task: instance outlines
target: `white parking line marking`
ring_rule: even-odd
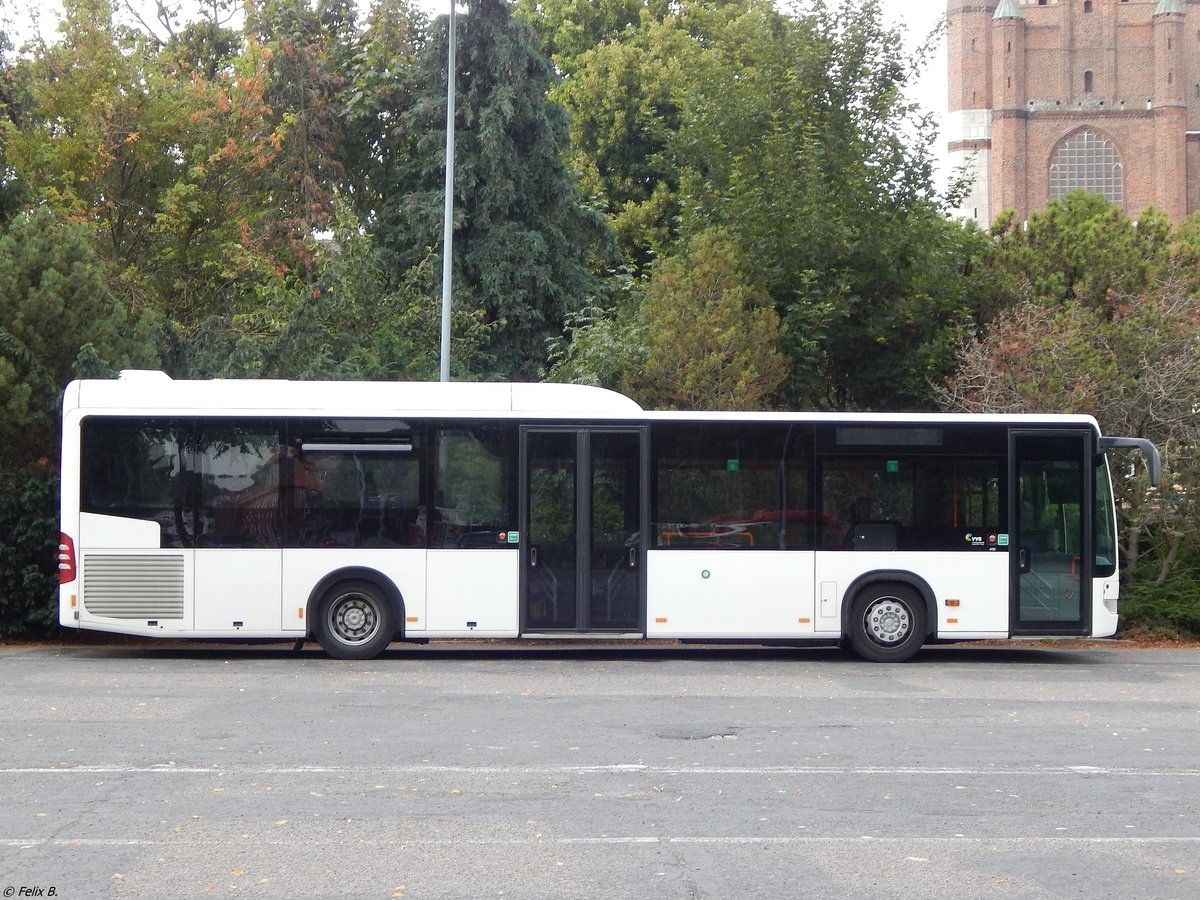
[[[1067,766],[1040,767],[844,766],[657,766],[628,764],[585,766],[494,765],[330,766],[319,765],[281,766],[183,766],[163,764],[150,766],[90,765],[42,767],[1,767],[0,775],[141,775],[210,775],[241,774],[267,776],[344,774],[349,775],[481,775],[486,776],[553,775],[788,776],[845,776],[849,775],[930,776],[1010,776],[1033,777],[1063,776],[1082,777],[1199,777],[1200,767],[1170,768]]]

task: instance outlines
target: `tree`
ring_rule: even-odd
[[[650,21],[661,21],[670,13],[672,4],[669,0],[516,0],[514,13],[537,33],[543,50],[563,73],[573,74],[581,67],[580,58],[598,46],[618,39],[628,32]]]
[[[71,377],[112,375],[120,365],[155,363],[158,320],[154,315],[130,316],[106,288],[103,264],[90,246],[88,229],[80,224],[60,221],[48,208],[15,218],[0,234],[0,443],[2,458],[14,466],[56,453],[58,428],[57,413],[59,394]]]
[[[781,327],[769,296],[753,283],[748,262],[733,241],[718,231],[698,234],[680,255],[660,262],[654,269],[638,316],[645,338],[646,357],[644,370],[625,372],[624,387],[648,407],[679,409],[764,409],[773,406],[787,372],[787,362],[780,350]]]
[[[280,201],[286,206],[291,201],[277,196],[273,204],[270,186],[278,186],[272,171],[284,139],[266,97],[271,51],[251,39],[236,59],[211,82],[196,71],[181,70],[176,81],[178,110],[175,136],[167,151],[179,161],[172,180],[163,190],[154,217],[153,252],[145,264],[147,287],[156,304],[187,334],[208,316],[237,313],[254,301],[256,282],[298,262],[292,245],[280,243],[275,226]]]
[[[688,82],[679,150],[683,237],[718,225],[736,234],[756,270],[762,273],[788,331],[784,346],[792,362],[789,399],[809,407],[910,408],[929,403],[928,382],[950,369],[958,336],[967,319],[966,244],[962,229],[947,222],[932,176],[932,126],[903,96],[911,72],[899,33],[884,26],[877,0],[841,3],[836,10],[815,2],[810,14],[788,19],[766,3],[748,2],[709,13],[724,19],[712,52],[704,54],[702,72]]]
[[[755,280],[747,260],[730,236],[717,230],[698,235],[678,255],[658,261],[641,291],[630,288],[611,310],[591,309],[569,323],[570,341],[559,346],[551,376],[557,380],[591,383],[622,391],[649,408],[682,409],[768,409],[776,404],[787,373],[787,361],[781,350],[782,329],[769,296]]]
[[[307,267],[306,240],[329,223],[336,187],[344,181],[345,142],[344,111],[351,89],[352,64],[360,52],[355,7],[350,0],[279,0],[263,0],[248,10],[247,26],[270,51],[264,101],[269,109],[278,150],[270,168],[269,194],[275,198],[275,214],[270,222],[269,243],[288,247],[300,265]]]
[[[1075,191],[1031,214],[1027,223],[1016,223],[1011,210],[998,218],[990,231],[994,239],[986,266],[989,279],[1006,293],[1009,304],[1023,298],[1046,304],[1077,302],[1111,315],[1116,296],[1140,292],[1150,280],[1162,273],[1163,265],[1172,253],[1172,231],[1164,214],[1148,209],[1135,222],[1119,207],[1098,194]]]
[[[474,0],[461,24],[458,48],[455,251],[455,300],[479,308],[494,327],[485,351],[494,358],[496,377],[535,380],[544,370],[548,340],[560,335],[565,317],[582,306],[599,287],[592,268],[603,268],[609,255],[603,217],[586,206],[563,158],[568,142],[567,119],[562,107],[546,100],[554,75],[549,63],[538,51],[529,27],[511,17],[509,5],[501,0]],[[428,44],[420,65],[425,88],[413,111],[411,128],[422,135],[414,175],[418,186],[405,200],[408,231],[401,240],[410,251],[439,243],[442,202],[446,52],[445,20],[439,20],[440,35]]]
[[[573,115],[572,135],[583,182],[604,206],[635,279],[702,233],[718,228],[736,243],[764,284],[785,327],[782,345],[791,365],[784,396],[792,404],[822,407],[914,408],[931,404],[929,384],[951,370],[957,343],[989,296],[972,274],[984,238],[946,220],[953,193],[939,194],[933,179],[934,123],[904,96],[924,57],[911,62],[899,32],[884,26],[878,0],[810,3],[803,10],[781,11],[769,0],[685,0],[662,8],[644,3],[634,24],[630,3],[602,3],[584,28],[557,22],[552,11],[543,26],[552,47],[571,46],[554,58],[570,75],[554,92]],[[591,314],[587,329],[573,328],[572,335],[592,339],[585,357],[608,343],[599,335],[624,314]],[[535,6],[572,9],[570,1]]]
[[[430,248],[428,244],[414,245],[406,198],[424,187],[416,162],[421,153],[436,153],[429,141],[418,142],[422,135],[412,124],[421,80],[416,66],[427,41],[428,20],[409,0],[377,0],[371,5],[361,49],[353,64],[351,83],[344,109],[346,183],[344,195],[362,221],[378,239],[383,252],[392,254],[392,264],[382,275],[389,279],[400,276]],[[423,238],[429,240],[424,222]]]
[[[311,242],[311,271],[282,273],[260,282],[255,309],[237,315],[208,318],[196,334],[189,374],[196,377],[256,377],[302,379],[433,380],[439,369],[440,301],[425,288],[426,264],[418,264],[400,279],[387,272],[387,263],[376,242],[345,203],[337,203],[328,240]],[[487,371],[480,349],[489,330],[479,313],[457,308],[452,315],[452,351],[468,371]]]
[[[14,127],[14,120],[21,117],[21,109],[28,98],[28,91],[23,82],[22,69],[10,54],[13,48],[8,35],[0,21],[0,227],[26,202],[25,189],[18,172],[9,166],[6,153],[6,145],[10,139],[9,134]]]
[[[112,23],[112,5],[104,0],[65,0],[60,42],[50,45],[37,42],[31,58],[22,61],[22,79],[29,94],[27,106],[8,131],[8,162],[20,173],[34,202],[48,204],[63,212],[92,222],[104,243],[98,247],[107,259],[133,257],[144,250],[161,186],[170,179],[174,161],[163,150],[162,130],[171,126],[170,104],[158,90],[160,84],[141,77],[149,47],[135,34]]]
[[[680,93],[701,50],[696,40],[673,18],[647,20],[641,27],[598,45],[575,58],[572,73],[551,92],[571,115],[572,158],[586,192],[602,202],[624,258],[640,272],[646,271],[656,256],[668,254],[677,236],[679,217],[679,172],[672,150],[681,126]]]
[[[73,377],[114,375],[118,366],[156,366],[158,321],[153,315],[130,316],[106,289],[102,262],[92,249],[87,226],[60,221],[46,208],[15,216],[0,232],[0,635],[13,635],[50,625],[55,576],[53,555],[57,516],[58,401],[64,384]]]

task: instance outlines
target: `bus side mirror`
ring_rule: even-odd
[[[1159,483],[1161,476],[1161,462],[1158,449],[1152,442],[1146,439],[1127,437],[1101,437],[1097,445],[1100,452],[1106,452],[1111,449],[1122,449],[1127,448],[1138,449],[1143,455],[1146,460],[1150,483],[1155,485]]]

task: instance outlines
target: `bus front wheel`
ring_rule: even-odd
[[[855,598],[849,625],[849,639],[852,649],[863,659],[874,662],[900,662],[913,656],[923,644],[926,636],[926,612],[924,600],[910,587],[900,584],[876,584],[864,588]]]
[[[375,658],[390,644],[394,634],[394,616],[392,604],[376,586],[366,581],[351,581],[334,585],[325,595],[321,603],[317,626],[317,638],[323,650],[334,658],[351,660]]]

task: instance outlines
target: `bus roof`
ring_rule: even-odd
[[[68,384],[64,397],[64,412],[73,408],[214,414],[273,413],[303,414],[306,410],[366,415],[443,413],[466,417],[502,413],[524,413],[541,417],[550,414],[586,417],[619,418],[641,417],[643,411],[637,403],[621,394],[597,387],[556,383],[380,382],[297,381],[248,379],[176,380],[161,371],[124,370],[116,380],[81,380]]]
[[[1038,426],[1087,426],[1099,432],[1099,425],[1095,418],[1089,415],[1050,413],[967,413],[933,412],[882,413],[872,412],[737,412],[715,411],[695,412],[645,411],[640,418],[651,422],[676,420],[722,422],[768,422],[868,424],[925,425],[961,425],[966,423]]]
[[[308,381],[245,379],[177,380],[160,371],[124,370],[117,379],[73,381],[64,393],[64,412],[77,409],[118,414],[244,415],[378,415],[510,418],[520,415],[541,419],[594,419],[644,422],[669,421],[752,422],[857,422],[881,424],[939,424],[1074,425],[1100,429],[1092,416],[1056,414],[850,413],[804,412],[645,411],[636,402],[620,393],[592,386],[559,383]]]

